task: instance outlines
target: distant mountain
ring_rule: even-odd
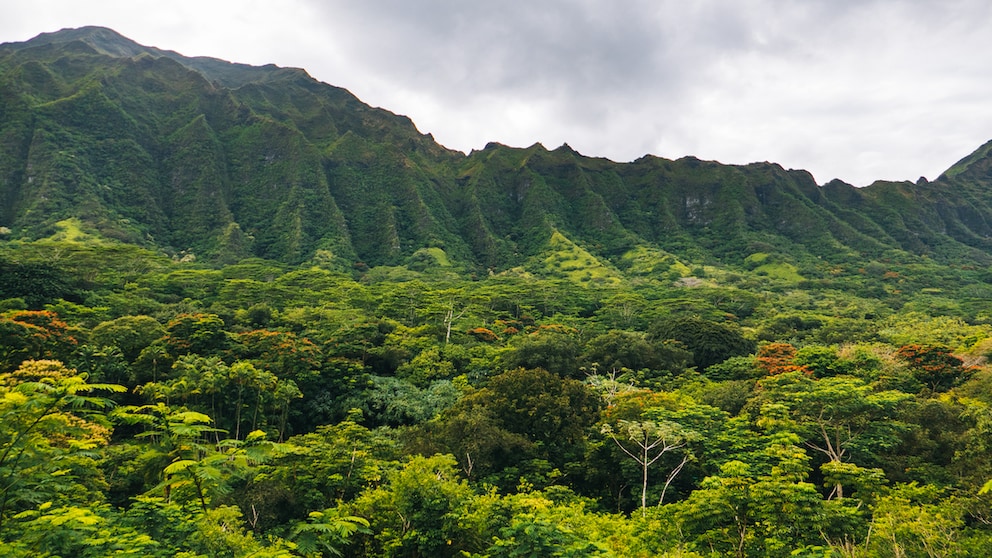
[[[296,264],[311,261],[342,268],[365,265],[451,266],[466,270],[503,270],[522,266],[532,271],[567,273],[570,265],[604,270],[602,279],[613,273],[655,273],[678,261],[747,266],[771,257],[810,262],[847,263],[865,259],[925,257],[950,262],[992,264],[992,141],[931,182],[878,182],[862,189],[837,181],[818,186],[810,174],[765,162],[735,167],[688,157],[674,161],[650,156],[625,164],[581,155],[567,146],[515,148],[494,144],[468,155],[447,149],[419,131],[408,118],[366,105],[346,90],[319,82],[300,69],[250,66],[141,46],[109,29],[89,27],[43,34],[26,42],[0,45],[0,225],[10,230],[4,239],[36,239],[52,235],[64,221],[75,218],[88,233],[222,264],[254,255]]]

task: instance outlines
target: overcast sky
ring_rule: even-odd
[[[838,178],[859,186],[873,181],[930,179],[992,138],[992,3],[985,0],[361,0],[175,0],[150,2],[142,0],[2,0],[0,42],[24,41],[40,33],[87,25],[108,26],[144,45],[251,64],[302,67],[319,80],[348,89],[365,102],[407,116],[446,147],[469,152],[493,141],[523,148],[539,141],[550,149],[566,143],[585,155],[628,161],[649,153],[673,159],[687,155],[736,164],[765,160],[812,172],[819,184]]]

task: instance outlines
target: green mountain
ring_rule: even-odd
[[[688,157],[674,161],[650,156],[625,164],[581,155],[565,145],[551,151],[539,144],[523,149],[494,144],[468,155],[442,147],[405,117],[366,105],[346,90],[316,81],[302,69],[247,66],[142,46],[106,28],[87,27],[44,34],[25,42],[0,45],[0,223],[8,240],[46,238],[70,226],[100,239],[142,245],[180,257],[192,255],[204,262],[228,263],[254,256],[295,264],[312,261],[336,268],[400,265],[500,271],[522,267],[528,271],[607,282],[618,273],[682,273],[683,263],[759,267],[779,262],[798,269],[871,260],[928,258],[949,263],[990,265],[992,258],[992,143],[985,145],[932,182],[876,183],[862,189],[837,181],[818,186],[810,174],[767,163],[733,166]]]

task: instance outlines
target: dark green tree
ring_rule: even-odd
[[[575,332],[567,331],[548,330],[536,332],[520,338],[513,346],[513,350],[503,357],[504,367],[509,370],[517,368],[542,369],[562,377],[573,378],[581,378],[582,374],[580,370],[581,366],[579,357],[582,350],[582,345]]]
[[[739,327],[729,324],[705,320],[698,317],[691,316],[673,318],[657,322],[650,332],[654,338],[660,340],[672,339],[680,342],[692,352],[694,365],[701,370],[735,356],[741,356],[753,353],[756,347],[755,343],[744,336]]]
[[[113,320],[100,323],[90,331],[90,342],[99,347],[106,346],[119,348],[128,362],[134,362],[142,351],[156,340],[164,336],[167,329],[157,320],[149,316],[124,316]]]

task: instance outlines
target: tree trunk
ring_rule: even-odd
[[[642,466],[643,470],[642,481],[642,493],[641,502],[642,516],[646,515],[646,495],[648,483],[648,472],[650,461],[649,463],[648,454],[647,443],[645,443],[645,447],[643,455]]]

